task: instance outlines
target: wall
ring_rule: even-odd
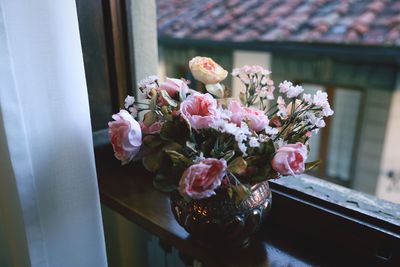
[[[359,141],[356,166],[354,174],[353,188],[360,191],[375,195],[378,177],[381,169],[381,161],[383,148],[385,141],[385,137],[386,125],[389,118],[389,110],[392,96],[392,92],[390,91],[368,88],[366,91],[365,99],[361,114],[362,118],[361,129],[358,142]]]
[[[397,80],[396,89],[390,100],[390,104],[389,119],[386,128],[386,135],[382,135],[384,142],[383,154],[381,162],[381,168],[376,191],[376,195],[381,198],[397,203],[400,203],[400,146],[399,142],[400,138],[400,70],[397,75]],[[393,172],[391,177],[388,172]],[[379,112],[378,114],[375,116],[379,116]]]

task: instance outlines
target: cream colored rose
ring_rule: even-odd
[[[189,61],[189,67],[195,79],[206,84],[216,84],[224,80],[227,76],[228,72],[210,58],[206,57],[196,57]]]

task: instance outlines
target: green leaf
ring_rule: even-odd
[[[177,186],[170,182],[168,180],[166,176],[162,174],[157,174],[153,180],[153,184],[155,188],[161,191],[166,193],[170,193],[177,189]]]
[[[315,168],[320,165],[321,161],[322,160],[317,160],[312,162],[306,163],[305,164],[305,171],[309,171]]]
[[[247,199],[251,194],[251,190],[246,186],[244,184],[240,184],[236,186],[231,187],[233,188],[232,189],[235,194],[235,200],[236,204],[240,204],[243,200]]]
[[[272,140],[269,141],[261,144],[259,148],[261,154],[271,156],[275,152],[275,148],[274,144]]]
[[[160,131],[160,135],[161,139],[168,141],[176,142],[182,144],[186,143],[190,135],[190,131],[185,123],[177,122],[179,123],[168,121],[163,124],[163,125]]]
[[[264,158],[265,157],[259,156],[249,156],[251,157],[247,157],[246,160],[248,166],[253,165],[259,164],[259,163],[263,162]]]
[[[234,150],[229,150],[231,151],[226,152],[224,156],[223,157],[227,162],[232,159],[232,158],[235,154]]]
[[[160,138],[159,136],[153,135],[145,135],[143,139],[143,144],[147,147],[151,148],[156,148],[160,146],[163,142]]]
[[[228,187],[227,192],[230,199],[234,198],[233,197],[234,192],[233,191],[232,187]]]
[[[165,150],[165,153],[167,153],[171,159],[174,165],[175,166],[187,168],[189,166],[193,164],[193,162],[188,158],[182,154],[176,151],[172,150]]]
[[[166,150],[174,150],[179,152],[182,151],[182,145],[178,143],[174,142],[169,142],[167,143],[166,143],[162,149],[165,153]]]
[[[153,89],[151,92],[151,98],[149,104],[150,111],[151,110],[155,110],[157,105],[157,92]]]
[[[151,125],[155,122],[157,121],[157,116],[155,112],[151,111],[147,112],[144,116],[143,122],[146,126],[150,126]]]
[[[142,158],[142,162],[144,166],[147,170],[151,172],[155,172],[159,170],[161,166],[162,153],[161,149],[159,152],[148,155]]]
[[[247,163],[241,156],[236,158],[228,165],[228,171],[240,175],[244,173],[247,167]]]
[[[160,131],[160,136],[163,140],[170,141],[174,141],[175,137],[174,135],[176,131],[176,130],[174,127],[174,123],[169,121],[168,121],[164,123]]]
[[[177,101],[173,100],[169,95],[167,91],[163,90],[161,90],[161,95],[168,104],[173,107],[177,107],[178,105]]]

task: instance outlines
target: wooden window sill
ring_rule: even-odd
[[[109,146],[96,149],[96,162],[101,202],[134,223],[158,237],[167,244],[177,248],[180,252],[209,266],[329,266],[346,266],[352,263],[362,266],[379,263],[379,258],[374,258],[366,253],[365,257],[350,250],[345,246],[340,246],[335,242],[323,238],[319,239],[312,235],[303,234],[296,230],[306,227],[303,216],[311,216],[307,214],[293,214],[297,220],[293,220],[293,217],[282,216],[288,203],[280,194],[273,194],[273,205],[272,212],[266,223],[254,237],[250,247],[233,253],[222,248],[215,250],[210,250],[198,245],[190,239],[187,233],[175,220],[170,210],[168,195],[158,191],[152,187],[152,175],[145,170],[139,162],[123,166],[116,160],[112,158],[113,153]],[[390,266],[398,260],[397,255],[390,251]],[[322,218],[307,218],[305,222],[318,221]],[[336,235],[344,234],[338,229],[331,229]],[[324,227],[320,228],[316,227],[315,233],[319,236],[320,230],[324,231]],[[293,221],[284,223],[279,222],[283,218]],[[396,238],[389,247],[399,244]],[[342,235],[341,240],[346,244],[347,237]],[[388,259],[381,259],[384,263]]]

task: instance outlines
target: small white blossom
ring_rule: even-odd
[[[305,90],[299,85],[295,85],[297,86],[290,86],[288,91],[287,92],[287,97],[290,98],[295,98]]]
[[[269,79],[265,76],[264,75],[260,82],[262,86],[263,85],[267,85],[268,80]]]
[[[267,96],[268,90],[267,92],[267,87],[257,87],[255,90],[257,95],[261,98],[266,98]]]
[[[223,126],[224,133],[225,132],[231,134],[235,136],[240,130],[240,128],[236,126],[237,125],[233,123],[229,123],[225,122]]]
[[[269,86],[267,90],[267,99],[269,100],[273,100],[274,98],[273,91],[274,93],[275,87],[273,86]]]
[[[234,68],[232,71],[231,75],[236,76],[240,76],[238,77],[243,78],[243,76],[250,76],[251,78],[255,77],[255,74],[261,74],[262,76],[266,76],[272,73],[268,70],[262,67],[263,66],[256,65],[250,66],[246,65],[240,68]]]
[[[265,76],[266,75],[268,75],[272,72],[266,69],[261,66],[257,65],[252,65],[254,66],[250,66],[249,73],[256,74],[254,73],[258,73]]]
[[[217,111],[217,115],[218,113],[220,117],[224,119],[229,119],[231,117],[232,113],[230,110],[221,108],[218,108]]]
[[[142,80],[138,83],[139,88],[140,88],[144,89],[149,87],[149,86],[153,87],[155,86],[154,84],[158,79],[159,81],[159,77],[156,75],[153,75],[149,76]]]
[[[250,135],[252,134],[247,124],[243,122],[242,121],[240,129],[242,133],[246,135]]]
[[[240,130],[240,128],[235,125],[237,124],[231,123],[225,123],[224,128],[224,130],[225,132],[235,136],[239,134],[238,133]]]
[[[285,100],[281,97],[283,96],[279,96],[277,99],[278,108],[281,108],[286,109],[286,105]]]
[[[292,85],[293,85],[292,82],[286,81],[285,79],[285,81],[279,84],[279,90],[280,88],[279,92],[282,93],[287,93]]]
[[[250,80],[246,73],[240,72],[238,76],[241,81],[246,85],[250,83]]]
[[[260,144],[257,138],[255,137],[250,137],[249,142],[249,146],[252,147],[259,147],[260,145]]]
[[[222,119],[218,119],[214,120],[212,124],[211,123],[210,127],[216,130],[225,133],[223,132],[231,133],[226,130],[226,125],[228,124],[226,120]],[[234,125],[235,127],[237,126],[235,125]]]
[[[322,128],[325,127],[325,121],[321,118],[316,116],[313,112],[309,111],[305,114],[305,121],[318,128]]]
[[[278,129],[273,127],[267,126],[265,129],[265,133],[269,135],[277,135],[279,131],[278,130]]]
[[[128,95],[125,99],[124,101],[124,105],[126,109],[130,106],[134,104],[135,100],[136,99],[132,96]]]
[[[133,117],[136,117],[138,113],[138,111],[136,107],[130,107],[128,110]]]
[[[264,143],[264,142],[268,142],[271,138],[272,137],[264,134],[259,134],[258,139],[259,137],[259,142]]]
[[[237,132],[235,136],[235,140],[239,143],[240,142],[246,141],[248,137],[243,133],[241,132]]]
[[[267,75],[271,74],[271,71],[263,68],[260,72],[262,75]]]
[[[231,75],[234,76],[238,76],[240,72],[240,69],[238,68],[234,68],[232,71]]]
[[[241,68],[240,67],[240,72],[246,74],[250,74],[252,72],[252,68],[250,66],[246,65],[244,66]]]
[[[330,107],[329,103],[327,101],[326,103],[323,107],[323,112],[324,116],[329,117],[327,116],[331,116],[335,113],[334,112]]]
[[[303,97],[303,99],[306,103],[311,104],[312,102],[312,98],[311,94],[305,94],[304,92]]]
[[[326,125],[325,121],[321,118],[320,119],[316,121],[315,126],[319,128],[322,128],[326,126]]]
[[[241,152],[242,152],[244,156],[248,156],[247,155],[246,151],[247,153],[247,148],[245,144],[243,143],[238,143],[238,147]]]
[[[313,98],[313,102],[316,106],[320,107],[324,107],[328,101],[328,96],[326,92],[322,92],[321,90],[318,90],[314,96]]]

